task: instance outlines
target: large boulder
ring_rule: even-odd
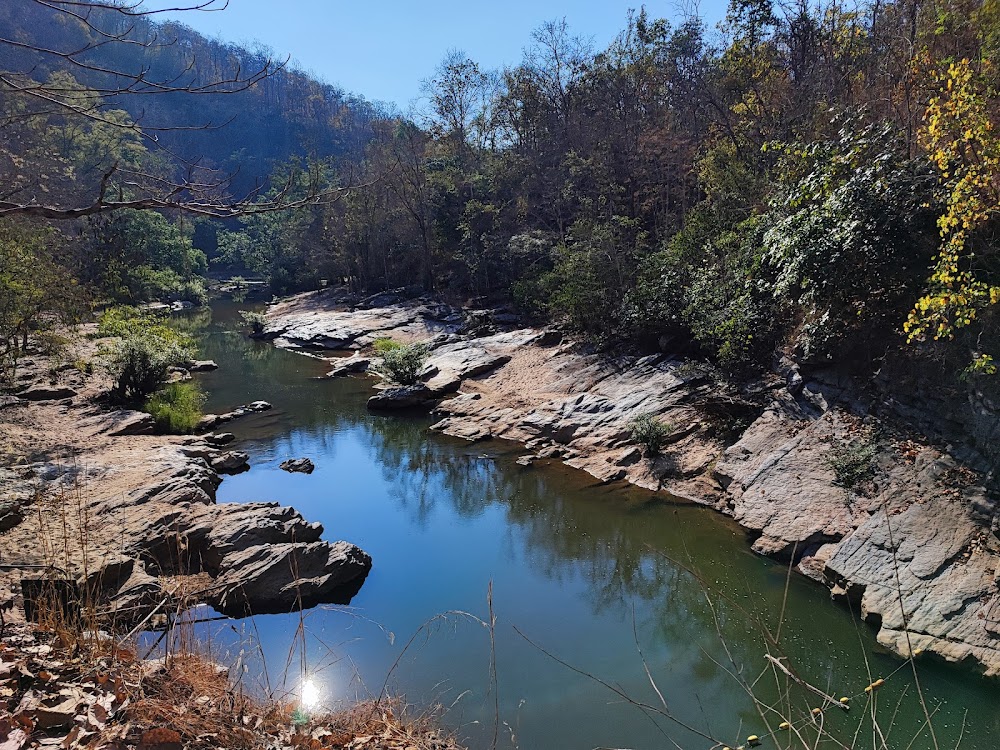
[[[210,603],[220,612],[237,618],[255,614],[288,612],[322,603],[347,603],[359,589],[371,567],[371,558],[357,546],[346,542],[315,542],[308,544],[289,543],[259,545],[226,555],[222,563],[222,570],[215,582],[218,592],[210,597]]]
[[[424,383],[408,386],[390,386],[380,387],[375,395],[371,396],[367,403],[367,409],[376,411],[412,409],[416,408],[427,407],[440,398],[440,394],[430,389]]]

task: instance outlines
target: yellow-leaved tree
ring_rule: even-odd
[[[934,92],[928,102],[919,136],[922,145],[939,171],[944,189],[944,210],[938,221],[942,244],[924,295],[917,301],[904,326],[909,342],[954,338],[958,331],[973,324],[985,309],[1000,303],[1000,288],[985,270],[998,249],[976,233],[1000,215],[1000,133],[994,120],[997,110],[997,68],[988,54],[975,62],[965,59],[951,62],[934,74]],[[992,374],[998,371],[992,355],[977,348],[968,371]]]

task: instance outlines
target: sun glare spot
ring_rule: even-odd
[[[320,686],[311,678],[308,678],[303,681],[301,688],[301,705],[304,710],[313,710],[319,706],[321,698]]]

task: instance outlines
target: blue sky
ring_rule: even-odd
[[[604,47],[624,26],[628,9],[641,5],[635,0],[593,0],[584,3],[561,0],[465,0],[230,0],[227,9],[216,12],[192,11],[164,15],[189,25],[204,34],[233,42],[263,42],[281,56],[288,55],[301,67],[324,80],[371,99],[395,103],[403,110],[419,96],[421,81],[429,77],[448,49],[462,49],[486,68],[497,68],[520,61],[522,49],[529,44],[532,30],[544,22],[565,17],[574,33]],[[679,18],[680,2],[646,2],[646,9],[652,17]],[[700,14],[713,24],[723,16],[727,0],[701,0]],[[146,0],[147,8],[177,7],[179,0]]]

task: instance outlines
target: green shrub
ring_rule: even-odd
[[[652,414],[640,414],[629,422],[629,428],[632,441],[642,446],[647,456],[653,457],[659,454],[668,437],[672,433],[674,428],[672,424],[661,421]]]
[[[162,317],[140,310],[134,306],[124,305],[116,305],[102,312],[99,317],[97,333],[99,337],[123,337],[130,333],[144,330],[150,327],[163,324]]]
[[[187,434],[194,430],[203,415],[202,411],[205,400],[205,396],[195,383],[171,383],[154,394],[146,401],[143,410],[153,416],[159,429],[164,432],[176,434]]]
[[[240,317],[244,324],[249,326],[254,335],[258,335],[262,333],[267,322],[267,317],[264,313],[256,311],[248,311],[244,310],[239,312]]]
[[[401,343],[397,342],[390,338],[386,337],[376,338],[373,344],[373,348],[375,353],[380,356],[384,356],[388,352],[397,350],[403,346]]]
[[[382,361],[377,367],[378,372],[388,379],[401,385],[411,385],[417,382],[419,374],[429,354],[429,349],[425,344],[419,343],[406,345],[386,339],[381,339],[375,342],[375,351],[382,356]]]
[[[876,460],[878,452],[878,443],[876,439],[868,434],[859,438],[841,443],[832,447],[828,462],[836,476],[836,484],[850,490],[857,490],[874,477],[876,468]]]
[[[101,367],[113,380],[112,393],[117,399],[128,402],[141,402],[156,390],[165,381],[169,366],[183,364],[195,354],[192,340],[157,319],[130,308],[112,308],[102,315],[99,325],[99,333],[104,336],[117,336],[118,340],[100,350],[99,355]]]

